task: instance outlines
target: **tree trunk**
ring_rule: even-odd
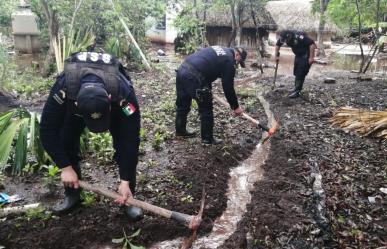
[[[236,31],[236,38],[235,42],[237,46],[241,46],[242,42],[242,38],[243,24],[243,3],[239,2],[238,1],[236,8],[237,6],[237,15],[236,24],[237,22]]]
[[[50,42],[48,51],[44,62],[44,66],[42,67],[41,74],[46,77],[49,75],[50,71],[50,65],[53,63],[54,59],[54,44],[58,36],[59,30],[59,25],[57,17],[56,11],[52,10],[48,4],[47,0],[40,0],[40,2],[44,10],[45,15],[47,20],[49,33],[49,38]]]
[[[377,0],[376,5],[377,12],[376,13],[376,28],[374,32],[375,32],[375,38],[374,47],[373,45],[374,50],[372,56],[369,58],[363,71],[365,74],[368,69],[379,48],[378,44],[379,36],[380,38],[379,29],[379,17],[380,11],[379,13],[380,7],[380,0]]]
[[[239,24],[236,29],[236,33],[235,42],[236,46],[241,46],[242,32],[242,28]]]
[[[324,43],[325,22],[326,24],[325,12],[328,2],[327,0],[320,0],[320,12],[319,27],[317,35],[318,44],[317,42],[318,51],[317,56],[324,57],[325,57],[325,51],[323,41]]]
[[[235,12],[235,2],[233,1],[231,1],[230,5],[232,17],[232,30],[230,38],[228,43],[228,47],[235,45],[235,40],[237,33],[237,29],[236,31],[237,24]]]
[[[206,24],[207,14],[208,0],[204,0],[204,8],[203,17],[202,34],[202,46],[205,47],[209,45],[206,37]]]
[[[361,14],[359,4],[359,0],[355,0],[357,12],[358,18],[358,24],[359,40],[359,44],[361,52],[361,56],[362,60],[360,66],[359,73],[363,71],[363,69],[365,62],[365,58],[363,49],[361,41],[361,29],[362,25],[361,18]]]

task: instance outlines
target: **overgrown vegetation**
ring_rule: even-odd
[[[34,160],[38,165],[42,165],[46,163],[48,159],[41,144],[39,136],[39,125],[37,117],[35,113],[29,113],[25,108],[17,108],[1,114],[0,117],[0,171],[3,171],[9,167],[12,174],[16,175],[20,175],[27,163],[27,155],[33,156],[33,158],[28,158],[28,160]]]

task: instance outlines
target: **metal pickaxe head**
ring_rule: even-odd
[[[267,141],[276,133],[280,126],[279,120],[278,122],[277,120],[279,119],[275,119],[273,126],[270,128],[260,123],[259,122],[258,127],[267,132],[268,134],[268,136],[263,139],[262,144],[263,144]]]

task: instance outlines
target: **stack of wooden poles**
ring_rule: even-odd
[[[343,107],[336,110],[331,120],[332,123],[341,127],[344,131],[349,132],[355,132],[363,136],[370,136],[380,138],[383,140],[387,139],[387,111],[372,111],[363,109],[359,109],[350,107]]]

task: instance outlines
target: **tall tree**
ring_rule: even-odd
[[[46,76],[49,74],[49,70],[48,65],[51,65],[54,60],[54,56],[56,43],[59,32],[59,24],[57,12],[50,4],[49,0],[40,0],[40,3],[44,11],[44,12],[46,19],[48,28],[49,40],[49,49],[45,59],[44,65],[45,65],[42,69],[42,75]]]
[[[247,14],[248,1],[244,0],[227,0],[228,4],[229,5],[232,18],[232,31],[228,46],[229,45],[230,46],[234,45],[239,46],[241,45],[243,26],[250,17],[248,13]]]
[[[325,52],[324,43],[323,45],[325,31],[326,17],[325,13],[329,2],[329,0],[320,0],[320,12],[319,10],[320,16],[319,23],[319,27],[317,35],[317,41],[318,39],[317,46],[318,49],[317,56],[325,57]]]

